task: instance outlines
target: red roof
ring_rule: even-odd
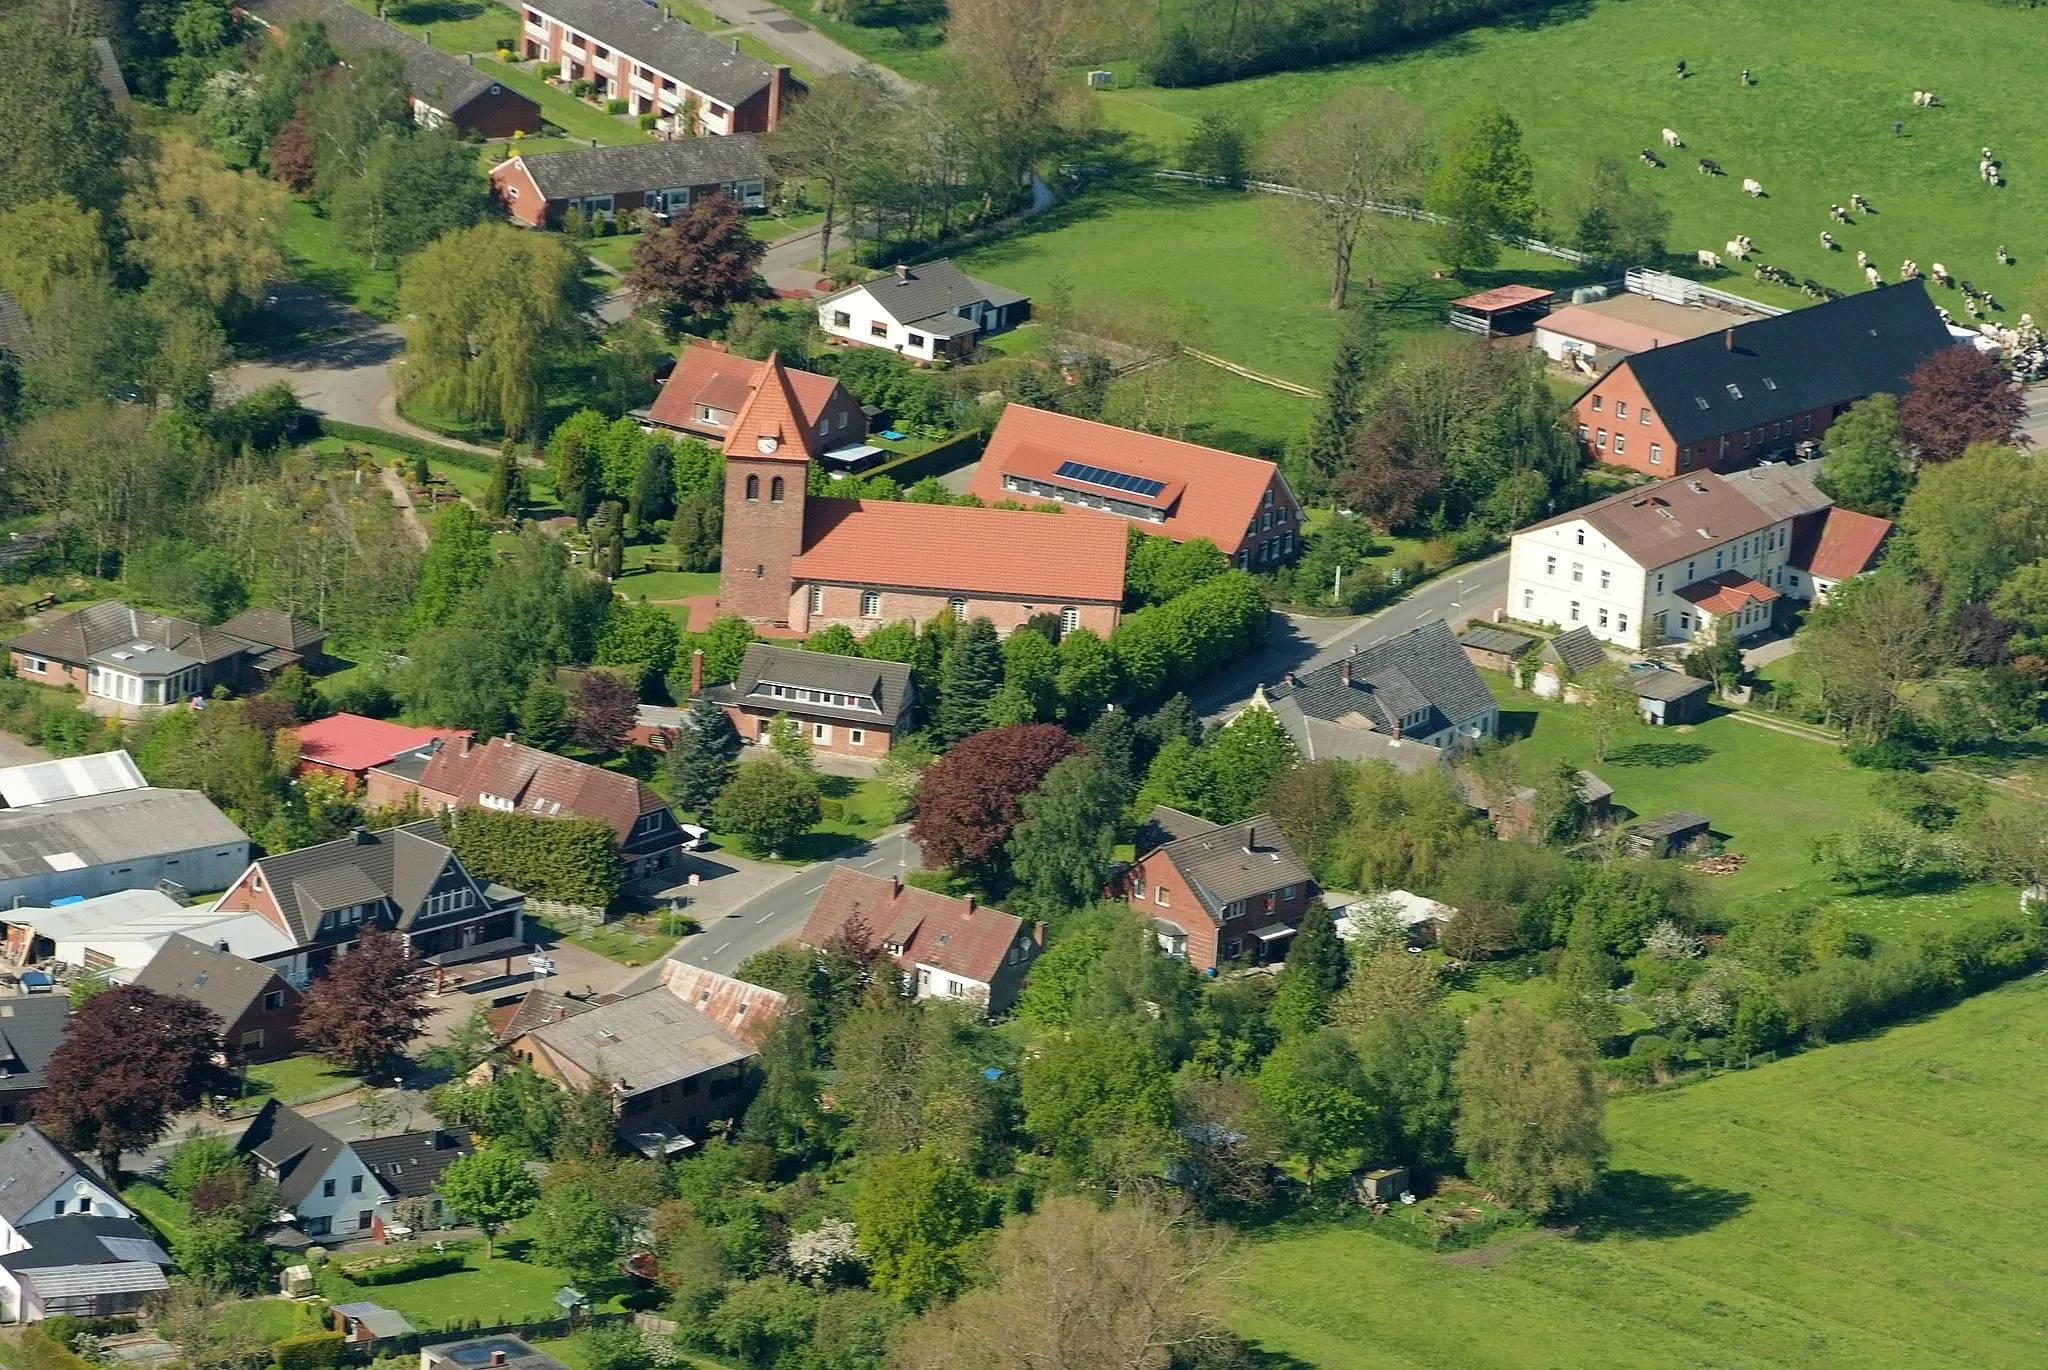
[[[469,737],[468,731],[407,726],[343,712],[290,729],[300,744],[302,761],[351,772],[361,772],[439,739]]]
[[[420,774],[419,788],[452,797],[457,805],[492,807],[547,817],[570,817],[604,822],[614,829],[623,847],[634,841],[641,816],[668,807],[657,793],[631,776],[519,744],[508,738],[498,738],[481,745],[449,745],[438,750]],[[665,825],[657,840],[672,847],[677,839]]]
[[[1081,602],[1120,603],[1123,595],[1127,536],[1119,521],[1081,515],[814,497],[805,502],[804,549],[792,567],[795,580],[910,589],[1062,604]]]
[[[1167,512],[1159,524],[1096,510],[1180,541],[1206,537],[1229,555],[1241,548],[1279,472],[1271,462],[1016,404],[1007,406],[986,448],[972,486],[973,493],[989,503],[1004,499],[1032,500],[1032,493],[1004,490],[1003,475],[1025,476]],[[1103,487],[1054,473],[1067,460],[1164,483],[1155,493]],[[1283,480],[1278,486],[1292,504]]]
[[[1518,285],[1505,285],[1454,300],[1451,306],[1484,313],[1502,312],[1552,298],[1556,292],[1540,288]]]
[[[805,421],[786,368],[780,363],[778,354],[772,354],[756,372],[750,392],[739,410],[724,443],[724,452],[729,456],[737,454],[755,457],[769,455],[796,461],[807,461],[816,454],[811,425]]]
[[[886,952],[901,969],[909,970],[921,964],[986,984],[992,983],[1026,924],[1014,915],[979,905],[971,898],[954,898],[835,864],[798,939],[805,945],[822,948],[837,940],[850,923],[859,923],[867,943]]]
[[[1828,510],[1816,536],[1803,537],[1791,552],[1791,564],[1818,578],[1833,581],[1847,580],[1869,569],[1882,543],[1892,529],[1892,523],[1884,519],[1834,506]]]
[[[741,357],[709,344],[693,343],[688,346],[648,412],[652,421],[672,428],[687,429],[706,427],[695,413],[699,402],[733,414],[743,406],[765,363]],[[785,374],[798,403],[805,427],[812,431],[839,384],[833,377],[784,367]]]
[[[1767,603],[1780,597],[1777,591],[1746,575],[1730,570],[1681,588],[1677,593],[1706,613],[1719,616],[1737,613],[1752,602]]]

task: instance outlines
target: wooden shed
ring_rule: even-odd
[[[1475,624],[1459,637],[1459,643],[1468,659],[1477,667],[1512,674],[1520,660],[1538,644],[1536,638],[1489,625]]]
[[[1675,811],[1640,823],[1629,829],[1627,835],[1631,850],[1638,854],[1660,857],[1700,850],[1710,838],[1710,821],[1707,816],[1691,811]]]
[[[1484,338],[1527,334],[1533,331],[1536,322],[1546,316],[1556,292],[1536,287],[1517,285],[1505,285],[1456,299],[1449,306],[1448,327]]]
[[[1677,671],[1658,669],[1633,671],[1630,681],[1637,695],[1638,711],[1644,722],[1653,725],[1691,724],[1702,721],[1708,714],[1710,690],[1708,682]]]

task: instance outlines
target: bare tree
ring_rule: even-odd
[[[907,1328],[895,1364],[906,1370],[945,1370],[972,1365],[987,1370],[1161,1370],[1205,1349],[1230,1343],[1208,1298],[1208,1285],[1227,1248],[1224,1234],[1193,1221],[1184,1211],[1128,1201],[1105,1211],[1082,1197],[1049,1198],[1038,1212],[1003,1229],[991,1253],[989,1282]]]
[[[1082,88],[1065,77],[1087,9],[1084,0],[951,0],[947,27],[948,45],[961,56],[969,79],[958,86],[970,94],[963,116],[975,128],[988,170],[982,212],[991,208],[996,194],[1018,194],[1035,158],[1053,142],[1068,113],[1083,96]]]
[[[1361,240],[1382,236],[1390,220],[1368,208],[1368,204],[1411,204],[1418,201],[1432,154],[1425,113],[1402,97],[1383,88],[1363,87],[1341,93],[1314,113],[1278,131],[1266,157],[1272,174],[1310,195],[1287,200],[1302,247],[1329,262],[1331,277],[1329,308],[1342,309],[1346,305],[1354,255]]]
[[[826,271],[836,219],[849,187],[858,180],[891,120],[896,98],[883,77],[870,67],[818,78],[804,98],[793,106],[769,141],[770,160],[785,177],[822,183],[825,197],[820,235],[819,271]]]

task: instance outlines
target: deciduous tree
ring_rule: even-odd
[[[251,172],[229,170],[187,138],[164,133],[122,205],[122,216],[132,236],[128,251],[159,280],[230,314],[252,306],[285,267],[280,247],[287,209],[286,192]]]
[[[622,281],[641,305],[659,305],[675,324],[694,317],[716,314],[753,295],[758,288],[757,272],[767,247],[749,230],[739,204],[729,196],[717,194],[696,199],[665,228],[643,235],[629,251],[630,266]]]
[[[1127,784],[1092,755],[1074,755],[1055,764],[1038,787],[1020,800],[1022,815],[1009,842],[1010,865],[1018,880],[1052,908],[1074,908],[1096,897],[1103,890],[1112,865],[1119,818],[1129,796]]]
[[[869,1166],[853,1208],[860,1235],[860,1248],[877,1286],[915,1310],[957,1294],[966,1285],[965,1244],[987,1225],[988,1197],[960,1165],[927,1149],[876,1158]]]
[[[367,1075],[402,1052],[419,1034],[430,1014],[425,1002],[427,976],[411,957],[403,937],[365,925],[348,954],[335,960],[313,981],[303,1000],[298,1029],[301,1040],[334,1063]]]
[[[1426,116],[1418,107],[1388,89],[1364,86],[1342,91],[1314,113],[1278,132],[1267,155],[1277,177],[1309,192],[1309,196],[1287,201],[1300,238],[1328,267],[1330,286],[1327,302],[1331,309],[1346,308],[1354,254],[1361,240],[1380,241],[1391,221],[1372,206],[1414,203],[1421,193],[1432,155]]]
[[[1609,1148],[1604,1134],[1602,1101],[1593,1077],[1592,1054],[1579,1032],[1569,1025],[1543,1022],[1524,1003],[1512,999],[1480,1009],[1467,1023],[1467,1041],[1457,1063],[1461,1095],[1456,1140],[1472,1171],[1509,1205],[1544,1215],[1592,1191]]]
[[[1283,1123],[1288,1150],[1302,1160],[1311,1197],[1323,1162],[1349,1151],[1372,1148],[1384,1137],[1378,1113],[1355,1051],[1341,1033],[1327,1029],[1312,1029],[1283,1041],[1266,1060],[1258,1075],[1257,1086],[1261,1100]]]
[[[490,531],[468,504],[459,502],[437,515],[422,567],[412,609],[413,622],[422,627],[437,626],[447,621],[459,600],[486,580],[495,564]]]
[[[617,1212],[592,1185],[579,1179],[551,1185],[533,1208],[532,1223],[535,1256],[546,1265],[562,1269],[584,1281],[603,1280],[617,1267],[622,1234]]]
[[[1812,614],[1802,637],[1801,659],[1819,683],[1826,710],[1854,736],[1869,741],[1885,734],[1903,706],[1904,691],[1914,682],[1928,677],[1949,659],[1949,644],[1928,588],[1907,574],[1888,570],[1838,586],[1827,604]],[[1966,463],[1957,463],[1941,471],[1953,471]]]
[[[1975,443],[2007,444],[2013,441],[2025,412],[2025,403],[2013,379],[1993,357],[1970,347],[1946,347],[1929,354],[1907,377],[1907,392],[1897,405],[1901,435],[1924,463],[1953,461]]]
[[[790,180],[818,182],[824,194],[818,266],[821,272],[828,267],[834,232],[847,190],[861,175],[868,160],[875,155],[875,131],[886,123],[895,99],[880,73],[864,66],[853,71],[824,76],[813,82],[807,96],[791,108],[769,141],[769,154],[777,169]]]
[[[816,779],[779,756],[763,756],[743,762],[714,804],[714,822],[720,829],[732,832],[757,853],[773,853],[781,850],[810,830],[820,820],[821,810]]]
[[[1264,809],[1267,794],[1274,781],[1300,761],[1300,754],[1288,733],[1269,709],[1246,709],[1216,733],[1208,745],[1215,773],[1214,808],[1210,816],[1221,823],[1247,819]]]
[[[0,127],[9,131],[0,144],[0,210],[65,194],[106,215],[113,213],[123,188],[122,164],[128,141],[128,120],[113,104],[101,82],[99,62],[89,39],[49,31],[19,12],[0,26],[0,41],[17,57],[0,87]]]
[[[214,1061],[222,1025],[216,1016],[193,1001],[163,995],[139,986],[117,985],[91,997],[73,1013],[46,1069],[47,1086],[36,1105],[36,1120],[68,1144],[93,1153],[107,1182],[118,1185],[121,1153],[148,1147],[161,1138],[173,1117],[197,1105],[203,1094],[227,1090],[232,1078]]]
[[[997,729],[967,738],[927,769],[920,787],[912,833],[928,861],[989,885],[1000,885],[1007,871],[1006,846],[1022,814],[1020,796],[1036,788],[1058,762],[1080,751],[1079,743],[1062,729],[1049,723]]]
[[[1904,455],[1904,439],[1896,397],[1879,392],[1859,401],[1829,426],[1824,438],[1824,461],[1817,483],[1839,506],[1878,517],[1895,518],[1913,479]]]
[[[1489,104],[1474,111],[1447,130],[1442,157],[1428,187],[1424,205],[1449,220],[1439,231],[1439,257],[1457,271],[1491,266],[1499,259],[1499,238],[1533,234],[1540,215],[1533,188],[1533,170],[1517,123],[1499,104]]]
[[[539,1197],[539,1187],[518,1158],[495,1145],[487,1145],[455,1161],[443,1171],[438,1185],[440,1193],[451,1209],[482,1231],[486,1240],[486,1259],[493,1257],[495,1235],[507,1225],[533,1211]]]
[[[634,690],[616,675],[601,669],[586,672],[577,682],[571,700],[571,735],[578,742],[599,751],[609,753],[617,750],[626,731],[634,725],[638,715],[638,701]]]
[[[1921,568],[1939,585],[1948,607],[1988,600],[2013,571],[2048,554],[2048,466],[2039,454],[1986,444],[1972,447],[1957,459],[1922,469],[1917,483],[1904,501],[1899,518],[1900,528],[1911,536],[1913,556]]]

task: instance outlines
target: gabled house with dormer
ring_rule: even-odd
[[[277,1100],[272,1098],[251,1122],[238,1143],[237,1150],[250,1158],[261,1176],[279,1185],[282,1208],[293,1215],[293,1223],[309,1238],[369,1236],[388,1192],[350,1145]]]
[[[747,648],[740,670],[731,685],[713,687],[706,693],[724,709],[742,740],[766,743],[776,717],[788,715],[817,750],[847,755],[878,757],[886,755],[896,734],[910,725],[916,699],[915,674],[909,665],[753,643]]]
[[[69,1215],[94,1215],[132,1219],[134,1212],[121,1202],[113,1189],[74,1154],[33,1123],[24,1123],[0,1147],[0,1254],[23,1250],[30,1244],[22,1230],[30,1225]]]
[[[819,301],[819,324],[827,335],[839,341],[892,350],[914,361],[966,358],[982,338],[1016,327],[1030,317],[1030,298],[1013,290],[968,276],[947,258],[915,266],[897,265],[892,273],[848,288]]]
[[[910,978],[910,990],[918,999],[943,998],[977,1004],[993,1017],[1007,1011],[1017,1000],[1031,965],[1045,947],[1045,925],[979,904],[973,896],[951,897],[837,863],[822,888],[798,939],[802,945],[821,949],[841,942],[880,951]]]

